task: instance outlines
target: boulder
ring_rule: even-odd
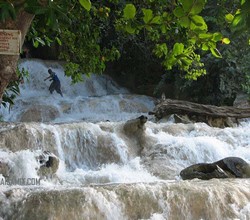
[[[44,177],[50,177],[54,176],[57,171],[59,167],[59,162],[60,162],[58,158],[53,154],[48,151],[44,151],[42,155],[40,155],[37,159],[39,160],[40,166],[40,167],[38,171],[38,175]]]
[[[250,178],[250,166],[247,162],[240,158],[236,157],[228,157],[221,160],[217,161],[213,163],[200,163],[192,165],[184,169],[180,172],[180,176],[181,176],[183,180],[198,178],[198,179],[207,180],[214,178]]]
[[[130,151],[130,154],[136,156],[141,155],[142,150],[144,149],[145,143],[145,128],[146,130],[145,123],[146,123],[148,118],[146,116],[142,115],[141,116],[135,119],[128,120],[123,126],[123,131],[126,137],[125,138],[127,141],[127,145],[131,147],[129,147]]]
[[[235,107],[244,108],[250,108],[250,104],[249,95],[245,94],[237,94],[236,98],[233,104]]]
[[[1,160],[0,161],[0,174],[2,174],[2,176],[6,178],[7,176],[8,178],[10,174],[10,170],[11,170],[7,162],[5,162]]]
[[[21,122],[48,122],[55,119],[59,116],[59,111],[55,107],[46,105],[33,105],[28,108],[20,115],[19,120]]]
[[[148,118],[145,116],[143,115],[139,117],[138,118],[129,120],[125,123],[123,127],[125,134],[129,136],[132,135],[137,135],[138,133],[139,131],[139,133],[144,132],[145,128],[145,123],[146,123]]]

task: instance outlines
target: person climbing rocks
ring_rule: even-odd
[[[46,81],[47,79],[51,79],[49,80],[52,81],[51,85],[49,86],[49,90],[51,94],[52,94],[54,90],[58,93],[63,97],[63,95],[61,91],[61,84],[59,79],[55,72],[54,72],[50,69],[48,69],[48,73],[51,75],[43,80]]]

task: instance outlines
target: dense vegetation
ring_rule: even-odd
[[[159,95],[165,91],[169,97],[187,99],[199,102],[220,105],[231,104],[237,93],[243,90],[250,92],[249,66],[250,62],[248,28],[250,24],[250,18],[249,13],[250,5],[249,1],[223,0],[208,1],[204,0],[154,0],[126,1],[116,0],[100,1],[78,0],[43,1],[30,0],[26,1],[4,1],[0,3],[1,20],[15,19],[15,14],[19,7],[25,7],[25,10],[36,15],[26,39],[26,43],[32,42],[34,48],[46,45],[59,47],[58,59],[67,60],[66,74],[72,78],[73,82],[77,82],[82,79],[82,74],[101,73],[106,70],[116,72],[120,77],[125,76],[131,84],[136,84],[131,89],[135,88],[154,86],[154,94]],[[169,95],[167,87],[175,88]],[[5,98],[8,102],[9,97],[6,90]]]

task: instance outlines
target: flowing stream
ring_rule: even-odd
[[[90,78],[86,78],[82,83],[71,85],[71,80],[64,76],[63,66],[58,62],[24,59],[20,62],[19,67],[29,71],[30,76],[21,87],[21,93],[11,110],[1,108],[0,112],[5,122],[0,123],[0,171],[7,164],[8,178],[0,174],[0,219],[20,219],[31,220],[35,219],[54,220],[64,219],[117,220],[135,220],[140,219],[161,220],[165,219],[174,220],[231,220],[235,219],[246,220],[250,219],[250,179],[214,179],[207,181],[197,180],[182,180],[179,175],[180,171],[190,165],[202,162],[213,162],[229,156],[237,156],[250,163],[250,121],[246,120],[241,122],[239,126],[232,128],[213,128],[203,123],[185,124],[175,124],[172,120],[157,122],[146,113],[153,110],[155,100],[150,97],[133,94],[117,85],[110,77],[94,75]],[[41,165],[38,157],[48,150],[59,158],[59,165],[57,171],[52,175],[40,175],[39,170]],[[142,115],[147,116],[146,129],[140,133],[125,133],[124,126],[128,120],[137,118]],[[48,90],[50,82],[44,80],[48,75],[47,68],[52,68],[61,81],[63,97],[56,93],[50,94]]]

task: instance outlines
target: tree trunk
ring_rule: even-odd
[[[239,119],[244,118],[250,118],[250,108],[239,108],[227,106],[220,107],[211,105],[206,105],[189,102],[188,101],[174,100],[166,99],[166,100],[160,103],[155,107],[154,111],[149,114],[154,114],[157,119],[160,119],[168,115],[174,114],[187,115],[191,116],[194,115],[202,116],[221,117],[230,117]]]
[[[153,115],[159,120],[170,115],[174,114],[174,118],[176,123],[181,122],[181,123],[200,122],[204,122],[211,126],[223,128],[224,127],[230,127],[235,125],[235,121],[237,124],[237,119],[250,118],[250,108],[239,108],[226,106],[220,107],[215,106],[211,105],[206,105],[194,103],[186,101],[165,99],[166,100],[159,103],[155,108],[153,112],[149,112],[149,114]]]
[[[1,53],[0,58],[0,103],[1,105],[2,97],[3,95],[5,90],[9,83],[18,79],[16,72],[17,67],[19,58],[19,55],[2,55]],[[24,11],[20,10],[17,15],[16,20],[9,19],[4,22],[0,22],[0,25],[1,29],[16,30],[20,30],[21,32],[21,45],[23,45],[25,37],[29,28],[34,17],[35,16]]]

